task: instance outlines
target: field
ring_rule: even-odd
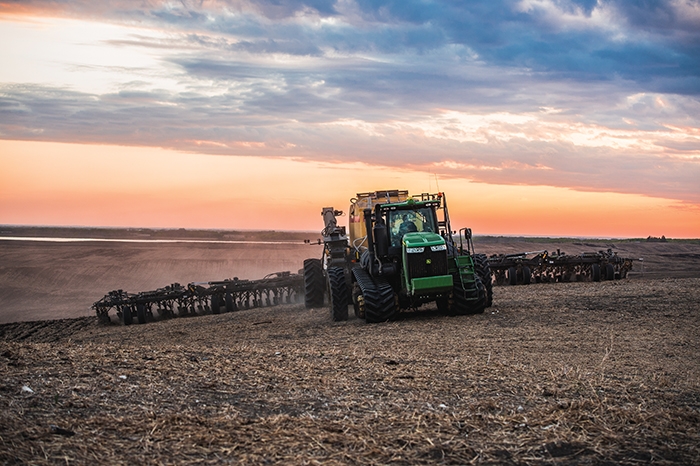
[[[342,323],[330,322],[328,309],[307,309],[297,304],[134,325],[99,325],[88,306],[112,288],[142,291],[177,281],[183,283],[231,277],[258,278],[273,271],[298,269],[303,258],[319,255],[318,246],[291,244],[274,245],[202,243],[185,244],[0,242],[0,314],[6,323],[0,329],[0,462],[10,464],[170,464],[174,463],[405,464],[700,464],[700,265],[700,245],[694,242],[664,243],[484,238],[475,241],[478,252],[513,252],[560,248],[570,253],[614,247],[623,257],[644,257],[644,276],[639,261],[629,279],[611,282],[495,287],[494,306],[481,316],[444,317],[427,308],[390,323],[367,325],[354,318]]]

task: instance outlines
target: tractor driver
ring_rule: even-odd
[[[399,234],[402,238],[405,233],[412,232],[417,232],[418,230],[414,222],[410,220],[408,214],[404,214],[402,218],[403,220],[399,228]]]

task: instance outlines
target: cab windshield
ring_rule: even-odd
[[[391,235],[391,244],[395,247],[400,247],[403,236],[407,233],[412,232],[437,232],[432,208],[422,208],[414,210],[401,210],[389,211],[388,216],[388,223]]]

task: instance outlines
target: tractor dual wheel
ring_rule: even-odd
[[[345,272],[343,268],[339,267],[329,267],[327,270],[329,299],[332,321],[346,321],[348,318],[348,304],[350,301],[350,293],[345,278]]]
[[[484,286],[486,295],[486,300],[485,307],[492,307],[493,297],[493,286],[492,275],[487,256],[484,254],[475,254],[473,258],[475,266],[475,271],[481,280]],[[529,282],[529,268],[528,270],[528,284]]]
[[[473,286],[463,283],[459,273],[453,274],[453,290],[448,309],[448,314],[452,316],[462,315],[479,314],[484,313],[486,306],[486,290],[478,275],[475,273]]]
[[[325,282],[322,264],[320,259],[306,259],[303,264],[305,297],[305,304],[306,308],[322,307],[324,302]]]

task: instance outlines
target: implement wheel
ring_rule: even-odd
[[[122,317],[124,325],[131,325],[133,322],[133,318],[132,313],[131,306],[127,305],[122,307]]]
[[[236,306],[236,304],[231,293],[229,292],[225,294],[225,308],[226,312],[233,312],[238,310]]]
[[[219,314],[221,309],[221,305],[219,295],[215,294],[211,295],[211,305],[212,313],[215,314]]]
[[[605,279],[610,281],[614,280],[615,276],[615,272],[613,264],[608,263],[605,267]]]
[[[140,303],[136,305],[137,310],[137,314],[138,324],[142,324],[146,323],[146,308],[145,304]]]
[[[516,267],[510,267],[508,270],[508,284],[511,285],[517,285],[517,271]]]
[[[322,264],[320,259],[306,259],[304,262],[304,277],[305,299],[305,304],[306,308],[322,307],[324,300],[325,282],[323,272]]]

